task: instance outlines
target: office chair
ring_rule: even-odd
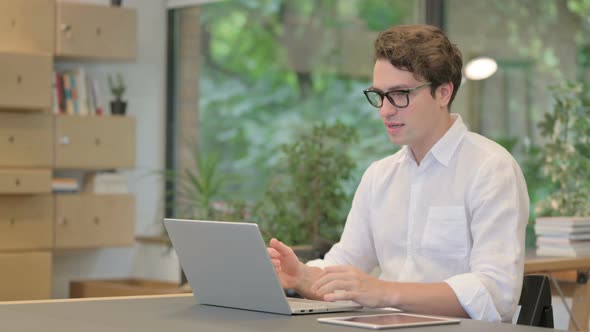
[[[524,325],[553,328],[554,326],[551,300],[550,281],[548,277],[544,275],[524,275],[523,286],[519,302],[521,309],[517,321],[517,325]]]

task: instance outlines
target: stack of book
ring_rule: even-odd
[[[52,191],[55,192],[75,192],[79,191],[79,187],[78,182],[75,178],[55,177],[52,180]]]
[[[126,194],[130,191],[128,191],[127,179],[125,175],[121,173],[111,172],[103,172],[99,173],[91,173],[86,175],[84,182],[84,191],[89,193],[98,194]]]
[[[539,256],[564,256],[569,257],[590,256],[590,217],[549,217],[545,218],[537,218],[535,224],[535,231],[537,238],[537,247],[536,254]]]
[[[53,112],[56,114],[81,115],[99,115],[103,114],[103,108],[101,104],[101,97],[98,81],[86,73],[85,69],[81,67],[59,72],[54,72],[52,81],[53,103]]]

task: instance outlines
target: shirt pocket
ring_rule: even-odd
[[[421,243],[421,246],[427,255],[462,258],[467,256],[469,249],[470,239],[465,210],[464,206],[436,206],[429,208],[425,227]]]

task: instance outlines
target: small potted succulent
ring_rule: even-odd
[[[122,99],[124,93],[126,88],[121,75],[117,73],[116,78],[116,82],[111,75],[108,75],[108,83],[112,94],[115,99],[110,102],[111,110],[111,115],[125,115],[126,111],[127,102]]]

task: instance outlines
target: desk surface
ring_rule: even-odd
[[[527,251],[525,256],[524,273],[531,273],[548,272],[570,270],[586,270],[590,269],[590,257],[544,257],[538,256],[533,252],[529,252]]]
[[[191,295],[178,295],[135,298],[85,300],[47,301],[39,303],[5,304],[0,305],[0,320],[4,331],[53,331],[68,332],[72,331],[97,332],[129,332],[136,331],[141,332],[172,331],[176,332],[215,331],[231,332],[236,331],[279,331],[283,332],[318,331],[369,331],[365,329],[316,323],[318,317],[347,315],[351,313],[326,314],[295,316],[288,316],[225,308],[198,305]],[[392,330],[417,332],[484,331],[537,332],[548,331],[548,329],[468,320],[463,320],[459,325],[452,325]],[[363,313],[373,313],[376,311],[367,311]]]

